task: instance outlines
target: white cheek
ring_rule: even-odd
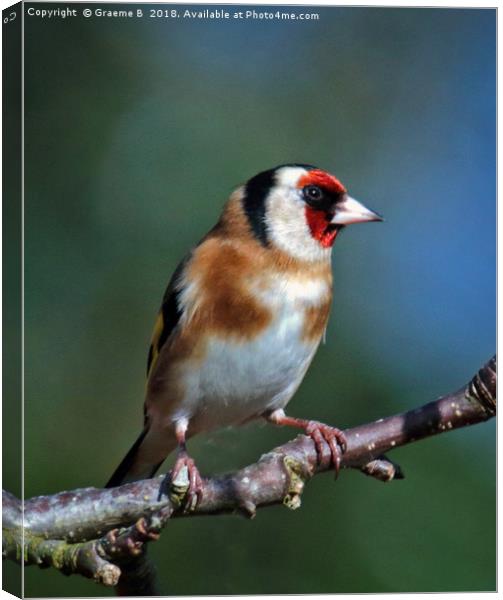
[[[299,197],[298,190],[286,187],[277,188],[269,197],[267,210],[268,220],[268,231],[272,242],[282,250],[296,258],[309,261],[329,260],[331,252],[330,248],[324,248],[312,236],[305,216],[305,204]]]

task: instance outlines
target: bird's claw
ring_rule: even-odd
[[[176,459],[175,464],[171,472],[171,483],[175,482],[184,468],[187,470],[188,486],[185,496],[185,510],[193,510],[200,502],[202,498],[203,488],[203,481],[193,459],[184,452],[180,452]]]
[[[321,463],[323,459],[323,447],[325,442],[329,445],[331,453],[331,461],[334,466],[336,479],[339,473],[341,461],[341,455],[347,450],[347,441],[343,432],[337,428],[326,425],[316,421],[309,421],[305,431],[308,436],[314,441],[318,457],[318,462]]]

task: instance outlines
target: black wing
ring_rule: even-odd
[[[163,346],[169,338],[179,321],[183,313],[183,310],[180,305],[180,282],[186,267],[191,257],[191,253],[183,259],[174,272],[164,294],[162,304],[155,323],[148,355],[147,368],[147,377],[150,375]]]

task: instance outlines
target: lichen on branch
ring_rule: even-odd
[[[111,489],[88,488],[32,498],[25,502],[23,518],[20,501],[7,491],[3,491],[3,557],[17,562],[55,568],[66,574],[77,573],[108,586],[117,586],[121,595],[152,595],[156,593],[154,569],[145,556],[145,544],[156,539],[170,518],[235,512],[253,518],[258,508],[280,503],[293,510],[301,505],[301,495],[307,481],[317,474],[331,469],[331,451],[326,443],[320,457],[311,438],[302,435],[266,454],[255,463],[233,473],[204,480],[202,501],[188,513],[183,506],[183,482],[175,494],[163,493],[162,477],[132,483]],[[488,420],[496,415],[496,357],[493,357],[462,389],[413,410],[343,431],[347,439],[347,449],[342,457],[341,468],[355,468],[383,482],[404,477],[400,467],[384,455],[395,448],[435,435]]]

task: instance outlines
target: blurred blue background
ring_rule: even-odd
[[[335,297],[327,338],[289,409],[291,414],[319,419],[345,428],[407,409],[462,386],[495,351],[495,10],[289,7],[288,12],[318,12],[319,21],[206,21],[158,19],[25,19],[26,196],[25,201],[26,497],[84,486],[102,486],[141,428],[145,365],[151,329],[168,278],[183,254],[213,225],[230,190],[257,172],[285,162],[308,162],[335,172],[354,196],[385,216],[385,223],[349,228],[337,241],[334,253]],[[235,516],[173,521],[151,550],[166,594],[304,593],[495,590],[495,426],[489,423],[405,447],[392,454],[405,470],[406,480],[384,485],[354,472],[343,473],[336,485],[330,476],[316,478],[306,489],[301,510],[293,513],[279,507],[261,511],[252,523]],[[257,425],[194,439],[189,445],[204,475],[240,468],[293,435],[292,431]],[[85,580],[31,568],[26,570],[26,595],[94,596],[110,593]]]

